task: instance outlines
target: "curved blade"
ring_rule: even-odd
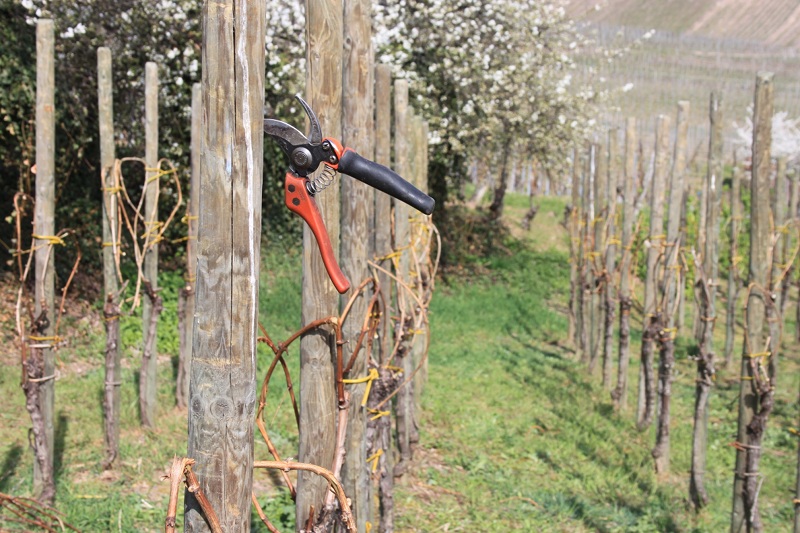
[[[295,147],[309,143],[308,139],[299,131],[288,123],[274,119],[264,119],[264,132],[274,138],[275,138],[285,153],[289,156]]]
[[[295,96],[304,109],[309,119],[310,125],[309,140],[314,144],[318,144],[322,142],[322,135],[320,123],[317,117],[311,108],[299,94],[295,95]]]

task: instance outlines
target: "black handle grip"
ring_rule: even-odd
[[[351,149],[347,149],[340,158],[338,170],[399,200],[427,215],[432,214],[435,204],[434,199],[421,191],[405,180],[395,172],[384,166],[364,158]]]

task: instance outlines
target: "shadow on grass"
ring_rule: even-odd
[[[57,484],[63,472],[63,461],[66,437],[69,425],[69,419],[63,412],[59,412],[54,429],[54,446],[53,465],[54,479]]]
[[[22,457],[23,451],[23,447],[19,444],[14,444],[6,453],[4,458],[0,467],[0,492],[8,492],[10,481],[16,472],[17,467]]]

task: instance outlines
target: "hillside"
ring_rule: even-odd
[[[636,27],[697,35],[720,39],[734,39],[756,42],[774,46],[784,46],[797,47],[800,43],[800,3],[788,0],[718,0],[714,1],[672,0],[573,0],[568,7],[568,12],[576,19],[611,25]]]
[[[568,5],[568,13],[575,18],[588,43],[578,58],[577,82],[591,85],[600,95],[602,113],[598,118],[601,128],[618,127],[628,115],[639,118],[642,139],[649,148],[657,114],[674,116],[677,100],[688,100],[691,104],[690,125],[690,149],[693,153],[707,143],[708,102],[710,91],[722,93],[726,137],[733,138],[733,123],[744,124],[748,106],[752,103],[755,74],[759,71],[775,72],[775,112],[786,111],[791,118],[800,115],[800,48],[792,47],[800,42],[800,6],[787,0],[696,2],[689,0],[608,0],[597,3],[586,0],[575,0]],[[725,154],[733,149],[729,141]]]

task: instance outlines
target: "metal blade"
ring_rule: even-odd
[[[314,144],[318,144],[322,142],[322,135],[321,126],[317,117],[311,108],[299,94],[295,95],[295,96],[304,109],[309,119],[310,125],[309,140]]]
[[[297,146],[305,144],[309,144],[309,140],[301,132],[291,125],[282,121],[274,119],[264,119],[264,132],[269,135],[286,140],[293,145]]]
[[[307,144],[309,143],[308,139],[298,130],[289,124],[275,119],[264,119],[264,132],[275,139],[279,144],[287,156],[291,156],[294,147]]]

